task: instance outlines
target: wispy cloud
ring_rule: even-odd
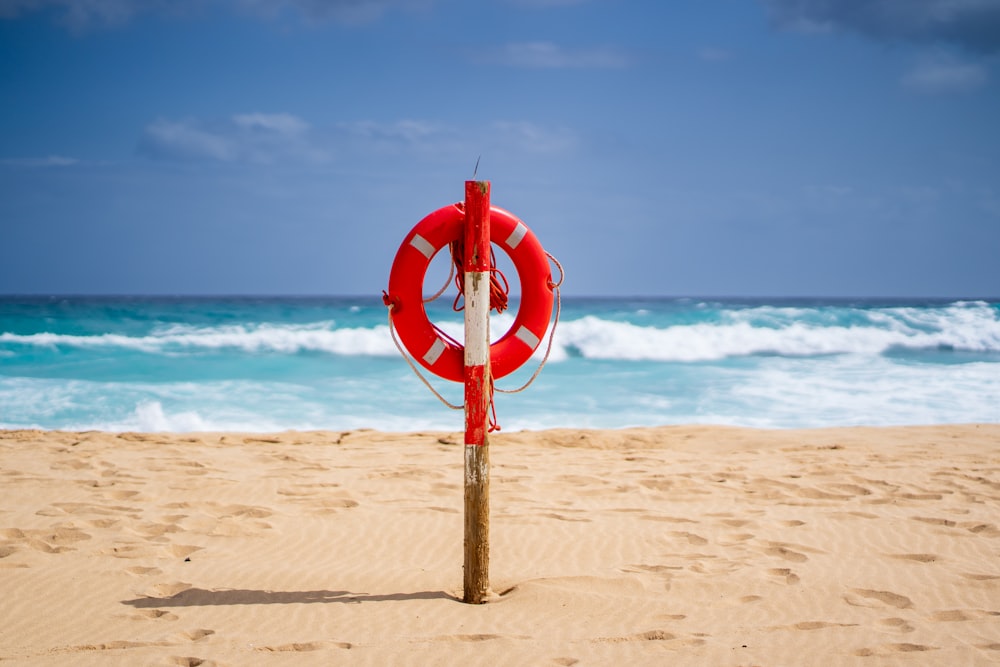
[[[433,138],[448,133],[448,129],[441,125],[419,120],[404,119],[391,122],[378,122],[369,120],[344,123],[339,124],[338,127],[350,135],[375,140],[385,140],[413,144]]]
[[[236,147],[233,141],[217,130],[201,128],[199,121],[189,120],[175,121],[164,119],[159,119],[147,126],[139,146],[140,152],[149,157],[157,158],[198,160],[203,159],[226,161],[235,159]]]
[[[170,14],[182,13],[196,8],[196,0],[0,0],[0,19],[15,19],[27,14],[45,10],[53,11],[60,22],[74,30],[86,30],[94,27],[113,26],[125,24],[136,15],[149,12],[158,12]]]
[[[536,156],[567,154],[577,149],[582,141],[572,128],[540,124],[524,120],[498,120],[479,126],[463,126],[418,119],[401,119],[389,121],[361,120],[337,123],[318,132],[304,120],[291,113],[238,113],[227,118],[208,121],[197,119],[157,119],[146,126],[139,141],[138,153],[153,160],[239,164],[324,164],[339,160],[363,159],[375,155],[419,155],[432,160],[472,154],[478,151],[501,151],[509,155]]]
[[[991,53],[1000,51],[1000,2],[992,0],[761,0],[778,27],[802,31],[847,31],[859,33],[875,39],[926,42],[949,42],[975,52]]]
[[[969,92],[981,88],[987,83],[989,78],[987,69],[979,64],[962,62],[950,57],[938,56],[918,64],[901,79],[903,87],[914,92],[925,94],[944,94]]]
[[[309,124],[292,114],[284,113],[265,114],[267,113],[257,113],[239,114],[233,116],[233,122],[239,127],[252,131],[273,132],[281,135],[292,136],[301,135],[309,129]]]
[[[457,126],[414,120],[400,120],[391,122],[360,121],[340,124],[338,128],[344,136],[343,149],[363,154],[374,153],[390,154],[419,153],[426,156],[451,158],[484,152],[501,152],[511,155],[552,155],[569,153],[579,146],[580,140],[575,131],[565,127],[551,127],[527,121],[498,120],[478,127]]]
[[[393,121],[362,120],[338,123],[335,127],[337,134],[333,139],[342,151],[359,155],[366,155],[371,153],[394,155],[413,153],[428,155],[440,155],[449,154],[461,150],[461,137],[456,129],[440,123],[411,119],[402,119]]]
[[[329,158],[329,153],[313,141],[308,123],[294,115],[286,113],[254,113],[235,114],[229,118],[211,121],[192,119],[177,120],[157,119],[145,128],[138,147],[140,153],[154,159],[259,163],[263,164],[281,161],[323,162]]]
[[[546,69],[584,68],[589,69],[611,69],[627,67],[630,63],[630,57],[619,49],[607,46],[587,48],[566,48],[548,41],[524,42],[510,43],[492,50],[488,49],[479,59],[484,62],[516,67]]]
[[[324,21],[331,20],[343,23],[354,24],[369,23],[380,19],[389,12],[397,10],[410,11],[424,11],[436,5],[436,0],[228,0],[229,4],[235,5],[243,11],[265,16],[272,16],[291,11],[311,21]]]
[[[524,152],[531,153],[558,154],[572,151],[579,145],[580,141],[575,131],[565,127],[548,127],[525,121],[498,121],[492,124],[494,140],[500,146],[513,147]]]
[[[81,161],[75,158],[57,155],[51,155],[46,157],[36,158],[12,158],[0,159],[0,165],[18,167],[42,168],[51,167],[66,167],[80,164]]]
[[[121,25],[138,15],[152,13],[175,15],[197,14],[213,7],[268,19],[287,14],[297,15],[309,21],[322,21],[331,20],[344,23],[362,24],[378,20],[392,10],[423,10],[432,7],[438,0],[0,0],[0,19],[14,19],[37,11],[50,10],[55,12],[58,20],[74,30],[80,30]]]

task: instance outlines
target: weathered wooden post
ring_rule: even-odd
[[[465,418],[464,551],[464,602],[478,604],[485,602],[490,594],[489,573],[489,473],[488,418],[491,396],[489,325],[490,295],[490,181],[465,181],[464,274],[465,313],[464,378]]]

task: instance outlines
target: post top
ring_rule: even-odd
[[[465,182],[467,193],[472,188],[479,188],[480,195],[484,196],[488,194],[490,190],[490,181],[486,180],[470,180]]]

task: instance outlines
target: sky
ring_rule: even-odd
[[[565,268],[564,296],[925,297],[1000,297],[1000,0],[95,0],[0,0],[0,294],[301,295],[381,295],[402,237],[427,213],[463,199],[465,180],[490,180],[493,202],[520,217]]]

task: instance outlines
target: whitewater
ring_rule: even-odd
[[[519,388],[544,361],[545,367],[528,390],[496,395],[497,420],[504,430],[557,427],[598,428],[702,423],[777,428],[945,423],[1000,422],[1000,300],[972,300],[610,299],[566,298],[547,358],[545,342],[524,369],[497,382],[500,389]],[[414,374],[394,343],[380,298],[0,297],[0,428],[130,431],[251,431],[380,429],[385,431],[462,430],[462,413],[442,404]],[[428,305],[429,316],[443,331],[460,340],[463,317],[443,302]],[[434,387],[453,405],[461,402],[462,386],[428,376]],[[490,318],[494,339],[507,330],[513,320],[509,312]]]

